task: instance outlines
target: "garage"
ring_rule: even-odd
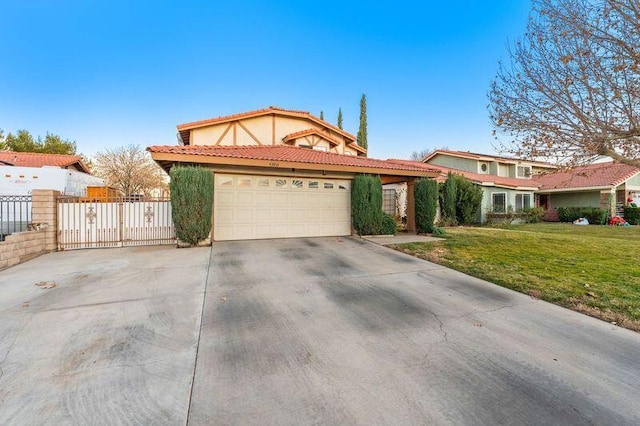
[[[351,235],[350,202],[350,181],[345,179],[324,179],[309,177],[226,174],[216,173],[214,177],[214,229],[213,238],[217,241],[278,238],[333,236]]]

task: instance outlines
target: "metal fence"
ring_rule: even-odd
[[[32,212],[32,196],[1,195],[0,198],[0,241],[4,241],[5,237],[10,234],[27,230],[31,222]]]
[[[62,196],[58,198],[58,248],[62,250],[107,247],[120,247],[144,245],[175,244],[176,240],[171,211],[170,198],[147,198],[137,197],[115,198],[105,197],[85,198]]]

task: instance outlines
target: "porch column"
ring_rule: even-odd
[[[407,204],[406,209],[407,221],[406,226],[408,232],[416,232],[415,209],[415,199],[414,194],[415,182],[413,178],[409,178],[407,181]]]

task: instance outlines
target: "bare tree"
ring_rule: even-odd
[[[535,0],[525,36],[510,48],[510,63],[506,66],[501,64],[489,93],[491,119],[494,125],[494,134],[506,136],[508,140],[500,142],[502,150],[527,158],[542,158],[573,164],[590,162],[599,156],[608,156],[617,161],[640,167],[640,3],[636,0]]]
[[[167,186],[164,180],[164,172],[140,146],[134,145],[128,145],[128,146],[116,148],[111,150],[107,149],[96,154],[93,163],[93,170],[94,174],[106,180],[107,185],[115,188],[124,195],[141,194],[150,195],[152,190],[158,188],[163,188]]]
[[[425,148],[419,151],[413,151],[411,154],[409,159],[415,161],[422,162],[427,156],[433,152],[433,150]]]

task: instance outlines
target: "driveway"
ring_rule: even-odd
[[[0,273],[0,424],[27,423],[268,424],[640,424],[640,335],[352,237],[214,243],[209,249],[139,248],[58,253],[42,257]],[[42,280],[55,280],[57,287],[45,290],[33,285]]]

